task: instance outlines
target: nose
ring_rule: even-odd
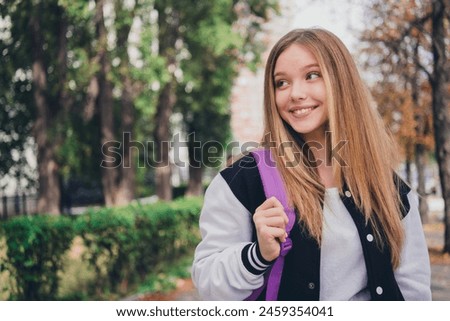
[[[305,88],[305,86],[303,86],[299,83],[298,82],[294,82],[291,88],[291,90],[290,97],[292,101],[302,100],[306,99],[307,95]]]

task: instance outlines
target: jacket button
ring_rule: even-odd
[[[373,235],[371,234],[367,234],[366,238],[368,242],[372,242],[374,239]]]
[[[383,288],[379,286],[376,288],[376,292],[379,296],[380,295],[383,293]]]
[[[312,282],[311,281],[308,285],[308,288],[311,290],[315,289],[315,284]]]
[[[352,196],[350,190],[349,192],[348,190],[344,192],[345,196],[347,197],[351,197]]]

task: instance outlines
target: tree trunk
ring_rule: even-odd
[[[411,185],[412,183],[411,165],[411,161],[409,157],[407,156],[405,160],[405,174],[407,183]],[[408,152],[407,153],[408,155]]]
[[[159,97],[155,122],[154,138],[155,144],[155,155],[156,159],[155,176],[156,194],[160,200],[172,200],[171,170],[169,157],[170,135],[170,125],[169,121],[172,113],[175,102],[174,87],[173,80],[164,87]]]
[[[163,5],[159,2],[155,2],[155,7],[158,12],[158,17],[159,33],[158,35],[160,55],[166,59],[167,68],[171,74],[169,82],[164,86],[159,96],[156,113],[154,134],[156,163],[155,174],[156,195],[163,200],[172,200],[172,195],[171,172],[169,157],[170,135],[170,120],[176,100],[175,91],[176,82],[174,74],[177,65],[175,44],[178,37],[178,30],[180,22],[179,12],[172,8],[169,12],[167,6]]]
[[[99,94],[97,102],[100,111],[101,133],[101,142],[102,146],[107,143],[114,141],[115,137],[114,133],[112,84],[108,78],[111,68],[107,55],[107,31],[104,22],[103,12],[104,4],[104,0],[98,0],[96,10],[96,26],[99,45],[98,49],[100,54],[100,67],[98,79],[99,85]],[[105,166],[102,167],[102,180],[103,192],[106,206],[115,206],[116,200],[118,173],[118,168],[123,164],[116,164],[109,161],[114,158],[114,153],[108,148],[104,150],[103,158]]]
[[[102,73],[99,78],[100,92],[98,104],[99,104],[101,123],[101,145],[114,141],[113,118],[112,86],[106,78],[105,67],[104,62],[101,67]],[[106,206],[115,206],[116,200],[118,173],[117,167],[123,166],[120,164],[115,164],[107,160],[115,159],[111,149],[107,148],[103,156],[106,164],[102,169],[102,180],[103,192]]]
[[[32,67],[33,79],[34,101],[36,108],[36,119],[33,130],[35,141],[37,145],[37,163],[39,179],[39,188],[37,206],[38,213],[60,214],[60,201],[61,195],[59,181],[58,166],[55,155],[55,147],[49,136],[49,132],[51,124],[51,117],[49,103],[47,96],[47,82],[46,67],[44,61],[43,45],[44,45],[38,13],[39,7],[30,18],[30,27],[32,42],[32,53],[33,60]]]
[[[133,131],[135,119],[135,112],[133,88],[133,82],[130,76],[130,59],[128,53],[128,39],[136,8],[126,12],[121,3],[116,3],[116,12],[123,12],[127,14],[127,21],[130,23],[123,23],[117,31],[117,42],[118,54],[121,61],[119,71],[123,87],[121,99],[121,133],[123,148],[123,164],[120,168],[120,179],[117,192],[116,201],[116,205],[124,205],[130,203],[135,197],[136,162],[134,158],[135,154],[132,152],[135,150],[136,144],[132,142],[133,136]]]
[[[67,36],[68,24],[65,12],[62,8],[58,6],[57,16],[59,17],[58,36],[57,72],[57,76],[59,81],[58,96],[58,103],[62,110],[55,110],[55,113],[62,112],[66,115],[69,113],[73,103],[73,99],[69,93],[67,89]]]
[[[426,191],[425,186],[426,185],[425,178],[425,172],[427,163],[426,160],[426,146],[422,143],[427,134],[425,117],[420,107],[419,99],[420,93],[417,82],[419,76],[416,70],[412,79],[408,79],[411,85],[411,92],[413,107],[418,111],[413,114],[415,114],[416,128],[415,128],[417,140],[414,147],[415,162],[417,174],[417,191],[419,198],[419,212],[421,217],[422,223],[428,223],[429,219],[428,214],[428,208]],[[415,60],[418,60],[418,44],[414,49]]]
[[[194,167],[190,166],[189,169],[189,180],[187,189],[185,195],[188,196],[201,196],[203,193],[203,183],[202,185],[203,168],[201,167]]]
[[[99,94],[99,87],[98,76],[96,73],[91,79],[88,86],[87,91],[86,101],[85,102],[82,113],[82,117],[85,124],[92,120],[96,111],[96,104]]]
[[[123,140],[123,164],[120,168],[120,183],[118,187],[116,201],[116,205],[125,205],[132,201],[135,197],[135,187],[136,167],[136,163],[134,159],[133,147],[131,142],[133,135],[132,137],[134,121],[134,106],[132,92],[132,82],[128,75],[122,76],[123,87],[124,86],[122,94],[122,109],[121,113],[122,123],[122,129],[121,129]]]
[[[421,217],[422,223],[428,223],[429,219],[428,218],[428,209],[426,192],[425,187],[425,178],[426,156],[426,150],[424,144],[416,144],[415,149],[415,163],[417,171],[417,192],[419,196],[419,212]]]
[[[436,149],[436,156],[439,166],[439,173],[443,199],[445,204],[444,215],[445,232],[444,241],[444,252],[450,253],[450,129],[450,107],[448,106],[447,91],[449,70],[448,63],[446,56],[446,47],[445,40],[446,35],[444,23],[444,16],[446,9],[445,0],[434,0],[432,6],[432,43],[434,63],[433,73],[431,77],[432,89],[432,103],[434,130]]]
[[[203,190],[202,179],[203,173],[201,148],[199,148],[194,144],[197,143],[190,140],[195,139],[195,135],[189,135],[188,149],[189,155],[189,178],[188,185],[187,189],[185,193],[186,196],[199,196],[203,194]],[[193,129],[191,132],[195,132]]]

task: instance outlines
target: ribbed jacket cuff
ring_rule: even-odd
[[[243,263],[246,269],[253,274],[258,275],[262,274],[270,267],[273,262],[269,262],[264,259],[260,251],[259,246],[257,242],[246,245],[243,249],[241,254]]]

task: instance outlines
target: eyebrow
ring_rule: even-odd
[[[313,64],[309,64],[299,69],[301,70],[305,70],[309,69],[313,67],[319,67],[319,64],[315,63],[311,63]],[[285,75],[285,73],[283,72],[278,72],[274,74],[273,77],[276,77],[280,75]]]

